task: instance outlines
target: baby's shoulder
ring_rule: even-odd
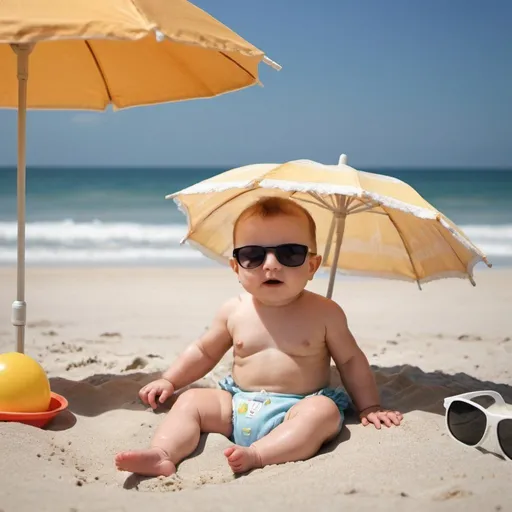
[[[344,314],[342,307],[337,303],[331,299],[316,293],[307,290],[305,298],[306,300],[305,306],[309,309],[313,309],[316,313],[320,313],[323,315],[335,316],[337,315]]]
[[[236,313],[243,305],[247,301],[246,294],[240,294],[230,298],[225,301],[222,305],[220,309],[225,316],[229,317]]]

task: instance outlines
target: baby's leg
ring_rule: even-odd
[[[340,423],[340,413],[338,408],[332,400],[324,396],[312,396],[304,399],[291,408],[285,421],[268,434],[254,443],[249,447],[234,446],[226,449],[224,453],[228,460],[229,464],[235,473],[241,473],[253,468],[263,466],[307,459],[317,453],[323,443],[337,435]]]
[[[115,459],[116,465],[119,470],[128,471],[149,476],[163,475],[168,476],[176,471],[176,465],[193,451],[197,447],[201,432],[214,432],[230,437],[232,429],[232,397],[227,391],[213,389],[190,389],[180,396],[156,431],[149,449],[123,452],[119,453]]]

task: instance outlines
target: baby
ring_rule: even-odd
[[[374,377],[367,360],[350,331],[342,307],[329,299],[304,289],[321,264],[321,256],[316,254],[316,226],[310,214],[298,204],[287,199],[266,196],[241,213],[235,224],[233,234],[234,251],[230,263],[246,293],[230,300],[221,306],[208,331],[186,349],[160,378],[144,386],[139,394],[143,401],[155,408],[178,390],[205,376],[232,347],[234,357],[231,375],[219,383],[221,389],[193,388],[182,392],[156,431],[149,449],[119,453],[115,460],[118,469],[149,476],[170,475],[176,472],[176,465],[195,450],[202,432],[223,434],[235,443],[223,452],[233,472],[240,473],[263,466],[307,459],[316,454],[320,447],[340,432],[349,398],[343,389],[330,388],[330,359],[334,361],[363,425],[373,424],[377,428],[400,424],[403,416],[397,411],[388,411],[381,407]]]

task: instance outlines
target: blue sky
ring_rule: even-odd
[[[279,73],[262,64],[260,76],[265,88],[255,87],[215,98],[103,113],[29,111],[27,161],[29,165],[177,165],[239,165],[256,162],[276,162],[304,158],[335,164],[340,153],[348,153],[350,163],[361,168],[399,166],[512,167],[512,2],[508,0],[318,0],[262,0],[254,2],[236,0],[194,1],[284,66]],[[16,111],[0,110],[0,165],[16,164]]]

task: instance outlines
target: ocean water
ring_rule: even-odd
[[[228,169],[225,168],[96,168],[28,168],[27,173],[27,264],[62,265],[217,265],[186,245],[180,246],[180,240],[186,232],[185,218],[172,201],[163,199],[167,195]],[[463,229],[473,242],[485,252],[494,265],[512,265],[512,170],[364,169],[397,177],[409,183],[426,199]],[[16,168],[0,168],[0,265],[14,265],[16,260]]]

